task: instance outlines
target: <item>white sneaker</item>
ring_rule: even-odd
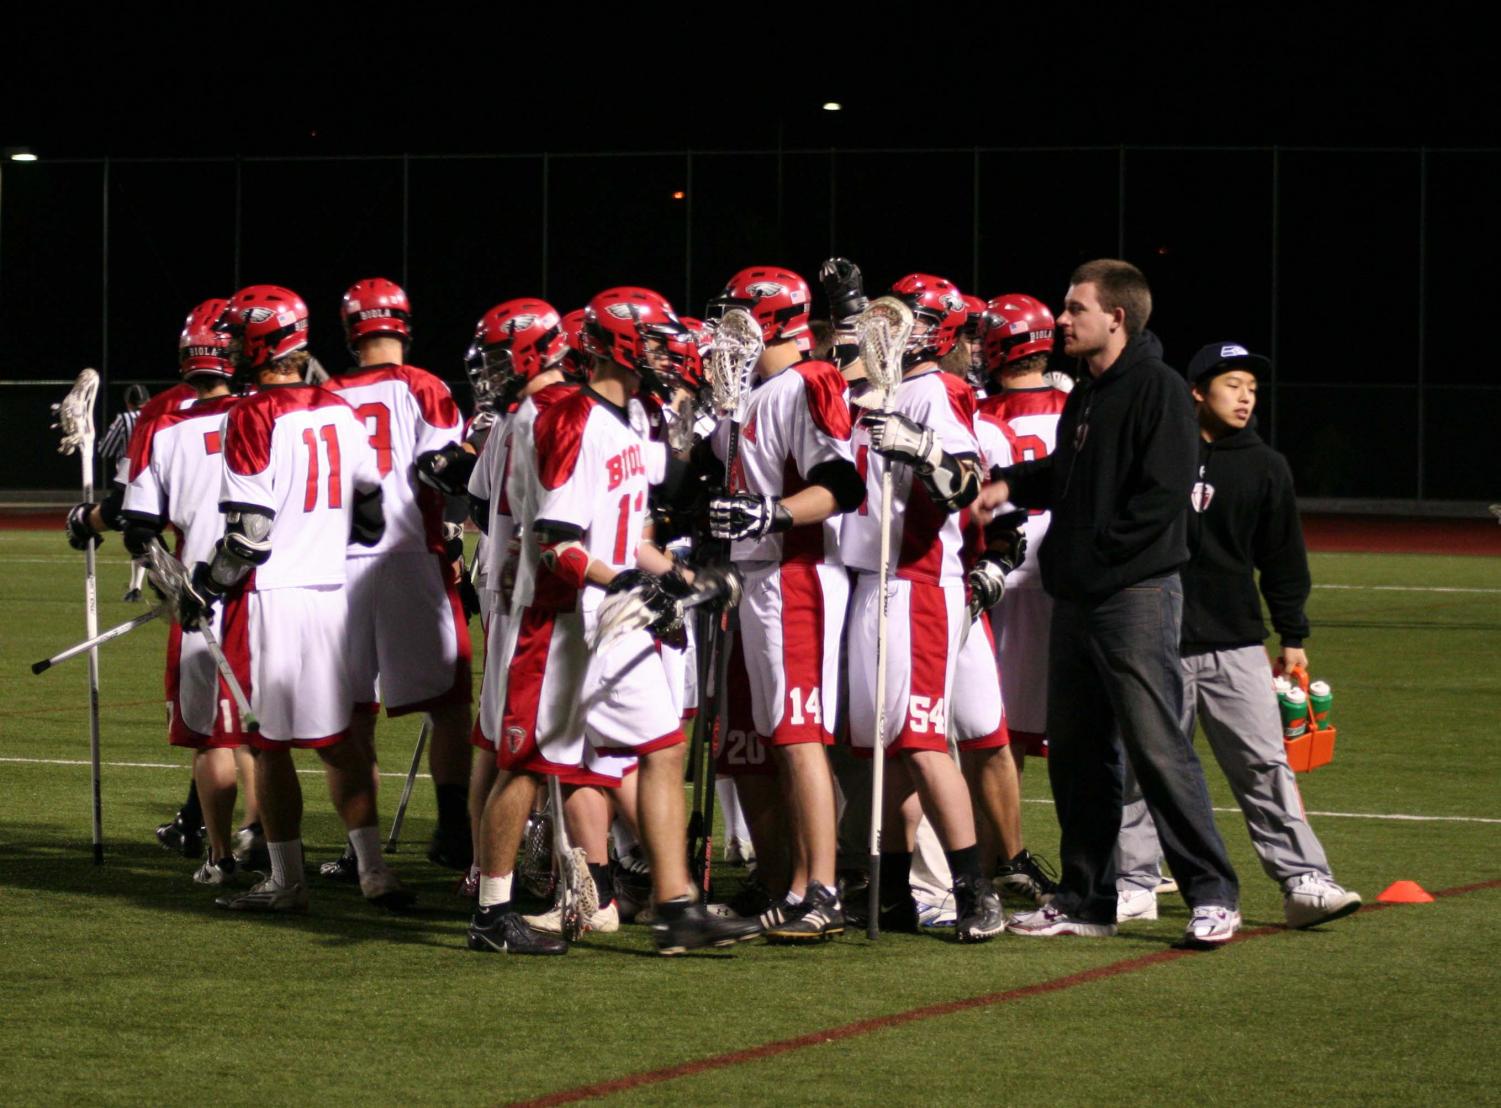
[[[1116,934],[1116,924],[1093,923],[1070,917],[1050,903],[1038,909],[1013,915],[1006,922],[1006,930],[1014,934],[1033,937],[1047,937],[1073,935],[1085,937],[1110,937]]]
[[[1180,887],[1174,878],[1165,875],[1160,877],[1159,881],[1154,890],[1157,895],[1165,895],[1178,892]]]
[[[382,865],[376,868],[360,872],[359,879],[361,891],[366,900],[373,904],[393,911],[408,908],[414,905],[416,900],[415,894],[406,888],[392,870],[388,866]]]
[[[928,928],[947,928],[956,926],[957,912],[955,899],[951,894],[940,904],[933,904],[920,900],[915,900],[919,927]]]
[[[612,899],[609,904],[594,911],[585,924],[585,931],[608,933],[618,932],[620,925],[620,914],[616,901]],[[521,918],[535,930],[555,934],[562,934],[562,906],[556,902],[547,912],[539,915],[526,915]]]
[[[205,860],[193,876],[193,880],[196,884],[211,886],[222,886],[232,881],[237,871],[237,864],[232,854],[218,861]]]
[[[1333,921],[1358,911],[1363,904],[1359,894],[1345,889],[1323,874],[1307,873],[1293,880],[1284,892],[1284,915],[1289,928],[1302,929]]]
[[[1118,892],[1116,917],[1117,923],[1132,920],[1158,920],[1158,910],[1156,894],[1153,890],[1133,886]]]
[[[1241,914],[1236,910],[1217,905],[1194,907],[1192,916],[1185,930],[1183,941],[1184,946],[1202,948],[1213,948],[1228,942],[1234,935],[1241,925]]]
[[[227,894],[216,899],[217,906],[236,911],[273,912],[306,911],[308,907],[308,896],[305,885],[300,882],[288,887],[276,884],[271,878],[267,878],[245,892],[237,894]]]

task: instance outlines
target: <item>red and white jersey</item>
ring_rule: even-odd
[[[269,387],[232,407],[223,434],[224,461],[220,508],[249,507],[274,514],[269,561],[256,569],[247,588],[260,591],[280,588],[342,585],[346,581],[345,560],[355,495],[382,488],[382,474],[365,425],[341,397],[320,387],[300,384]]]
[[[529,555],[537,530],[553,523],[576,529],[589,556],[618,570],[634,567],[648,513],[649,485],[663,481],[668,460],[665,445],[644,439],[638,426],[633,428],[628,411],[611,404],[587,385],[561,396],[538,415],[533,432],[533,456],[536,467],[535,508],[526,505]],[[536,563],[526,556],[518,573],[516,602],[568,611],[577,607],[577,591],[551,573],[522,574]],[[599,589],[586,589],[583,610],[588,615],[604,597]]]
[[[186,408],[194,404],[197,398],[197,389],[183,380],[153,396],[139,409],[137,421],[126,451],[117,464],[115,478],[117,482],[128,485],[130,480],[130,458],[131,452],[149,424],[162,414]]]
[[[578,390],[577,384],[559,382],[523,399],[506,421],[503,458],[497,458],[494,463],[500,474],[499,494],[492,502],[492,509],[499,500],[505,512],[510,534],[518,534],[521,540],[513,597],[521,597],[520,603],[530,603],[538,568],[539,547],[532,527],[541,490],[534,434],[537,420],[541,413]],[[497,574],[506,566],[509,555],[504,551],[492,551],[493,572]]]
[[[965,572],[963,530],[969,519],[968,508],[954,514],[937,506],[910,466],[898,463],[892,466],[891,550],[893,577],[934,584],[963,580]],[[941,448],[951,456],[977,458],[980,452],[974,429],[975,402],[972,391],[963,380],[934,368],[900,382],[892,399],[891,409],[934,431]],[[866,483],[867,499],[858,510],[843,516],[840,546],[845,566],[878,573],[880,564],[880,519],[882,474],[890,462],[870,449],[870,432],[857,424],[853,434],[855,461]]]
[[[845,381],[836,367],[827,362],[809,360],[793,364],[770,378],[757,380],[749,399],[733,471],[726,476],[729,490],[785,498],[811,486],[807,476],[815,466],[832,461],[853,462],[851,443],[852,424]],[[802,526],[754,540],[735,541],[731,561],[839,565],[840,520],[837,514],[818,526]],[[724,419],[712,437],[713,452],[724,461],[732,425]]]
[[[430,373],[414,366],[386,364],[354,369],[331,379],[324,387],[339,394],[349,404],[366,427],[369,445],[375,452],[381,476],[386,529],[382,539],[373,547],[352,546],[351,555],[378,554],[388,552],[442,552],[443,495],[418,481],[414,465],[418,455],[462,441],[463,419],[447,385]]]
[[[188,567],[211,558],[213,546],[224,533],[224,517],[219,508],[222,479],[223,429],[227,414],[238,398],[224,395],[188,407],[161,410],[153,420],[141,422],[132,438],[126,460],[129,468],[122,511],[126,516],[143,519],[167,519],[182,535],[176,554]]]
[[[1048,386],[1008,389],[980,401],[980,413],[1000,420],[1009,428],[1013,445],[1013,464],[1049,456],[1055,450],[1057,425],[1067,397],[1067,392]],[[1007,579],[1008,587],[1041,587],[1040,566],[1037,555],[1051,519],[1049,511],[1035,510],[1030,512],[1024,528],[1028,543],[1029,556]]]

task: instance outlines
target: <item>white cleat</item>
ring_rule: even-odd
[[[309,902],[306,887],[300,882],[289,887],[278,885],[271,878],[267,878],[243,893],[225,895],[217,898],[215,902],[218,906],[234,911],[265,912],[278,912],[307,911]]]
[[[1038,909],[1013,915],[1006,921],[1006,930],[1013,934],[1029,937],[1079,936],[1084,937],[1113,937],[1116,933],[1116,925],[1090,922],[1070,917],[1050,903]]]
[[[1155,891],[1134,886],[1118,892],[1116,917],[1117,923],[1133,920],[1158,920],[1158,906]]]
[[[1192,916],[1185,930],[1182,946],[1199,949],[1212,949],[1230,941],[1241,926],[1241,916],[1237,910],[1217,905],[1194,907]]]
[[[1326,876],[1316,873],[1309,873],[1296,878],[1286,889],[1284,895],[1284,913],[1288,927],[1298,929],[1307,928],[1342,918],[1359,910],[1363,903],[1359,894],[1345,889]]]

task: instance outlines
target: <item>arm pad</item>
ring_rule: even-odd
[[[968,456],[958,457],[943,453],[937,464],[925,471],[919,467],[915,472],[937,505],[950,513],[958,511],[972,503],[980,493],[980,469],[974,459]]]
[[[856,510],[865,500],[866,488],[858,470],[853,463],[841,458],[820,463],[809,470],[807,477],[810,483],[823,486],[833,495],[840,511],[846,513]]]
[[[226,514],[226,534],[216,545],[207,576],[214,591],[222,592],[237,585],[256,567],[265,563],[271,556],[270,534],[273,518],[258,509],[229,509]]]
[[[165,527],[166,520],[160,517],[149,519],[133,516],[124,517],[123,542],[133,558],[144,557],[151,540],[159,537]]]
[[[382,490],[378,487],[368,493],[357,494],[351,515],[350,542],[371,548],[379,542],[385,531],[385,521],[383,511]]]
[[[110,485],[110,490],[100,503],[99,508],[102,519],[106,527],[111,530],[121,530],[124,526],[121,515],[125,490],[125,486],[117,481]]]

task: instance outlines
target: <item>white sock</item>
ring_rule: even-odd
[[[283,888],[289,888],[301,882],[303,874],[304,862],[302,843],[300,839],[284,842],[266,842],[271,862],[273,883]]]
[[[796,906],[802,903],[804,899],[804,893],[795,892],[789,889],[784,899],[784,903],[788,906]]]
[[[377,825],[350,830],[347,836],[354,849],[360,873],[366,873],[381,869],[385,864],[382,856],[379,830]]]
[[[511,898],[513,875],[491,876],[481,874],[480,878],[479,891],[479,905],[482,909],[509,902]]]

